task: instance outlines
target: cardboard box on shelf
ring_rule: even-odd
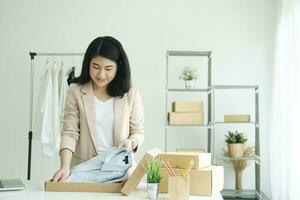
[[[123,183],[82,183],[56,182],[49,181],[45,182],[45,191],[49,191],[66,192],[103,192],[116,193],[120,193],[123,185]]]
[[[189,164],[192,159],[194,160],[194,164],[192,169],[198,169],[207,167],[211,166],[211,153],[206,153],[186,152],[165,152],[167,153],[163,153],[159,154],[160,161],[161,160],[166,162],[168,161],[172,167],[177,168],[185,169]]]
[[[141,160],[138,164],[135,170],[134,170],[129,178],[124,184],[121,190],[121,194],[122,193],[125,195],[129,195],[131,191],[133,191],[141,180],[146,172],[144,167],[146,167],[148,162],[152,160],[158,156],[162,151],[158,149],[153,149],[146,152]]]
[[[204,114],[202,113],[180,113],[170,112],[168,117],[169,119],[169,124],[172,125],[203,125],[204,123]]]
[[[224,115],[224,122],[250,122],[250,115]]]
[[[224,171],[223,166],[211,166],[209,167],[196,170],[192,170],[189,175],[190,177],[190,194],[192,195],[211,196],[223,190],[224,184]],[[168,191],[168,180],[169,176],[165,171],[163,168],[161,171],[162,173],[162,177],[161,181],[159,185],[159,191],[163,193],[167,193]],[[184,169],[174,169],[175,173],[179,175],[183,173]]]
[[[178,148],[177,147],[176,152],[189,152],[204,153],[205,151],[205,149],[201,148]]]
[[[172,112],[194,112],[203,113],[203,102],[187,101],[177,101],[172,103]]]

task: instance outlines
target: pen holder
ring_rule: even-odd
[[[189,175],[185,176],[169,176],[168,183],[168,191],[169,199],[172,200],[187,200],[189,199],[190,179]]]

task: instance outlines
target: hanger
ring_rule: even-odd
[[[63,69],[64,64],[63,57],[62,55],[61,57],[61,62],[60,71],[64,70]]]
[[[69,86],[72,82],[73,84],[73,80],[75,79],[75,67],[71,67],[68,72],[67,74],[68,76],[67,82]]]
[[[75,68],[74,56],[72,58],[72,66],[74,66]]]

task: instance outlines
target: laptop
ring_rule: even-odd
[[[3,179],[1,180],[0,181],[0,191],[6,191],[21,190],[25,189],[25,185],[23,183],[20,179]]]

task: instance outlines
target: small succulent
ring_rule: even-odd
[[[146,168],[147,176],[147,182],[150,183],[160,183],[161,177],[162,179],[161,172],[161,161],[157,158],[149,162],[148,163]]]
[[[186,66],[182,72],[179,78],[179,79],[188,80],[194,80],[198,79],[197,69],[195,68],[193,68]]]
[[[240,143],[244,144],[247,140],[247,137],[243,134],[245,133],[240,133],[237,131],[234,132],[228,131],[228,133],[229,134],[225,135],[225,142],[228,144]]]

